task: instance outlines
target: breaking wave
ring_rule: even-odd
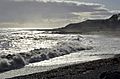
[[[12,35],[5,34],[1,34],[2,38],[0,40],[0,50],[2,51],[0,55],[0,72],[2,72],[14,69],[23,67],[28,64],[31,63],[38,62],[51,59],[52,58],[65,55],[68,54],[81,51],[84,50],[89,50],[93,48],[90,46],[89,45],[90,41],[88,40],[87,40],[80,35],[64,34],[42,34],[41,32],[37,31],[20,31],[18,32],[14,32],[8,33]]]

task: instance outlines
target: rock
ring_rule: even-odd
[[[120,72],[118,71],[110,71],[108,72],[104,72],[100,75],[100,79],[120,79]]]

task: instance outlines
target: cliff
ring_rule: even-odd
[[[92,32],[107,31],[120,31],[120,14],[116,14],[112,15],[110,18],[106,19],[102,19],[92,20],[87,20],[79,23],[75,23],[69,24],[66,26],[61,28],[55,29],[58,31],[65,33],[71,32],[74,33],[83,33]]]

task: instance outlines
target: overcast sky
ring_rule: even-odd
[[[14,27],[23,28],[21,27],[28,28],[53,28],[62,27],[70,23],[79,22],[88,19],[109,18],[112,14],[117,13],[118,13],[120,9],[119,9],[120,7],[119,2],[120,4],[120,0],[0,0],[0,27]]]

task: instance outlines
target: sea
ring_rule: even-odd
[[[2,63],[4,59],[6,60],[3,62],[7,62],[7,67],[4,68],[12,68],[10,67],[15,65],[14,64],[10,62],[13,61],[15,62],[14,58],[16,57],[16,54],[22,53],[24,54],[19,54],[24,58],[21,59],[28,60],[25,62],[29,62],[23,68],[16,70],[8,71],[0,74],[0,77],[9,77],[24,74],[28,74],[36,72],[40,72],[55,68],[72,64],[74,64],[91,61],[100,59],[104,59],[116,56],[119,56],[120,52],[120,37],[103,35],[99,35],[95,34],[94,35],[70,34],[54,34],[51,32],[41,31],[33,29],[24,29],[2,28],[0,30],[0,57],[9,55],[11,58],[0,58],[0,68],[4,69],[2,66],[1,61]],[[29,57],[22,56],[23,55],[29,56]],[[30,61],[31,59],[32,63],[28,61]],[[44,55],[45,57],[42,56]]]
[[[0,29],[0,54],[10,54],[21,53],[28,52],[35,49],[46,48],[52,48],[56,46],[61,45],[63,42],[66,46],[68,43],[72,45],[73,43],[73,46],[77,46],[78,43],[86,45],[90,42],[86,41],[85,40],[80,34],[53,34],[43,31],[39,31],[32,29],[33,30],[29,29],[20,29],[14,28],[16,29],[12,28],[4,28]]]

